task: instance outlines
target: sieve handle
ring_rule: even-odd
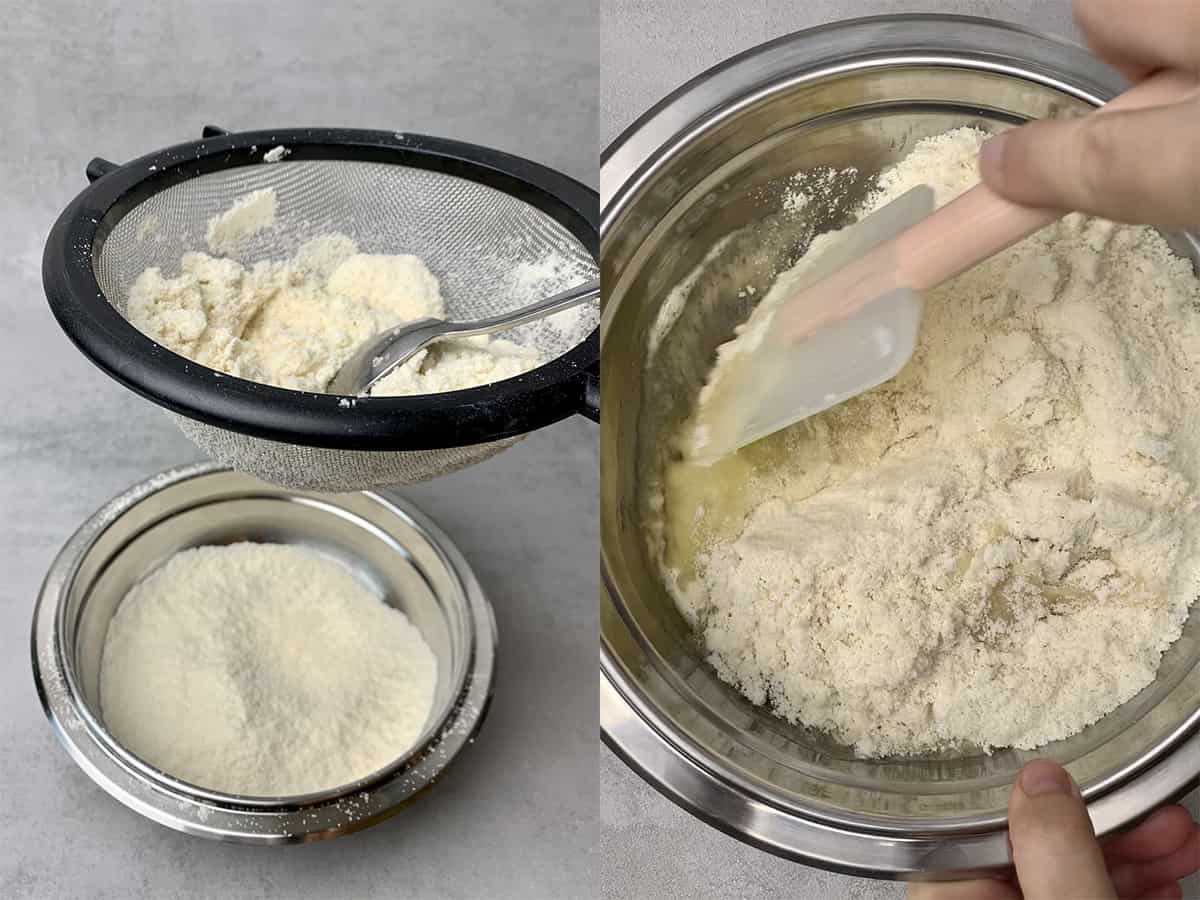
[[[110,172],[120,167],[118,164],[101,157],[95,157],[86,166],[85,173],[89,182],[95,182]],[[211,124],[205,124],[202,129],[202,138],[220,137],[231,134],[230,130]]]
[[[87,165],[85,171],[86,176],[89,182],[94,182],[110,172],[115,170],[121,166],[106,159],[99,157],[94,157]]]

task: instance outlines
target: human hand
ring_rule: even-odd
[[[1101,846],[1096,839],[1079,790],[1067,772],[1055,763],[1039,759],[1024,766],[1010,796],[1009,825],[1016,878],[910,885],[907,900],[1129,900],[1182,900],[1179,880],[1200,869],[1200,828],[1182,806],[1160,808],[1135,828]]]
[[[996,136],[984,144],[980,162],[982,179],[997,193],[1023,205],[1084,212],[1117,221],[1182,229],[1200,226],[1200,93],[1174,104],[1063,121],[1036,121]],[[1075,14],[1081,30],[1096,53],[1136,83],[1158,70],[1173,69],[1200,76],[1200,3],[1190,0],[1075,0]]]

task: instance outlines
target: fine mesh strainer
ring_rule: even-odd
[[[227,465],[285,486],[322,490],[353,490],[421,481],[483,461],[519,440],[526,433],[577,412],[597,418],[598,310],[592,305],[523,326],[503,336],[540,351],[546,363],[524,374],[485,386],[421,396],[351,398],[283,389],[224,375],[169,351],[138,331],[123,317],[129,288],[147,266],[177,275],[182,253],[205,249],[206,223],[251,191],[272,187],[280,200],[275,225],[240,241],[230,256],[244,263],[289,257],[306,240],[335,231],[349,235],[363,252],[415,254],[439,277],[448,320],[469,320],[499,314],[596,276],[598,195],[568,177],[523,159],[461,142],[386,132],[322,129],[230,133],[209,127],[201,141],[175,146],[119,167],[98,159],[87,167],[91,184],[63,212],[49,236],[43,262],[43,280],[52,310],[69,337],[106,373],[167,410],[193,442]]]

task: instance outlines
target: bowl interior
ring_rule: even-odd
[[[438,660],[438,681],[431,715],[415,747],[419,748],[441,727],[461,693],[472,650],[472,633],[463,588],[419,530],[397,511],[364,494],[326,498],[273,488],[236,473],[224,472],[176,483],[140,501],[98,536],[80,562],[59,612],[59,631],[67,676],[101,735],[115,753],[153,778],[175,779],[133,756],[103,729],[103,698],[100,693],[100,668],[105,639],[112,618],[129,589],[179,551],[193,547],[241,542],[286,543],[305,547],[340,562],[377,597],[404,612],[423,635]],[[190,786],[188,792],[217,796],[221,794]],[[397,748],[398,763],[414,748]],[[320,795],[341,793],[336,786]]]
[[[672,150],[643,181],[605,237],[602,260],[606,289],[603,367],[602,470],[602,535],[605,571],[615,607],[604,623],[605,642],[624,675],[675,734],[723,776],[787,809],[887,829],[989,826],[1002,818],[1009,786],[1020,765],[1037,754],[1066,762],[1089,796],[1096,796],[1161,752],[1193,724],[1200,687],[1200,615],[1194,612],[1182,637],[1164,657],[1157,680],[1136,697],[1078,735],[1031,753],[1014,751],[863,760],[821,732],[787,725],[718,679],[667,593],[647,550],[646,531],[670,435],[690,409],[719,344],[728,339],[776,274],[804,250],[812,235],[843,225],[882,168],[904,157],[918,140],[965,124],[992,132],[1030,118],[1061,117],[1087,112],[1087,102],[1035,80],[971,65],[890,62],[777,85],[740,104]],[[1167,236],[1176,251],[1198,258],[1191,237]],[[813,197],[799,212],[787,197],[799,188]],[[833,191],[822,191],[826,168],[838,170]]]

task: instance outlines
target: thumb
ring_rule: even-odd
[[[995,192],[1022,205],[1088,213],[1121,222],[1155,225],[1176,230],[1200,225],[1200,118],[1195,101],[1190,101],[1138,110],[1108,112],[1065,121],[1036,121],[998,135],[985,142],[979,162],[983,179]]]
[[[1023,768],[1010,797],[1009,828],[1017,877],[1026,900],[1115,900],[1116,895],[1082,798],[1070,775],[1060,766],[1047,760],[1034,760]]]

